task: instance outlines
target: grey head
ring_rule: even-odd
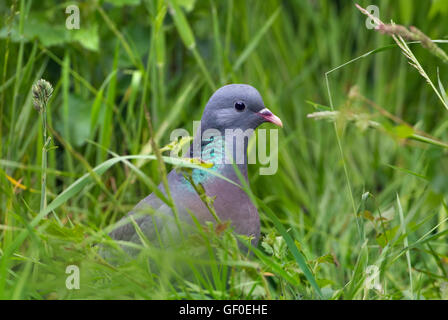
[[[201,121],[201,127],[202,131],[209,129],[216,129],[223,133],[227,129],[240,129],[244,131],[248,129],[255,129],[264,122],[271,122],[282,127],[281,119],[276,116],[266,107],[260,94],[254,87],[246,84],[229,84],[220,88],[212,95],[207,104],[203,113]]]

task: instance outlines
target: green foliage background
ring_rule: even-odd
[[[448,112],[418,71],[410,66],[390,37],[366,28],[365,18],[350,1],[175,0],[41,1],[9,0],[0,4],[0,297],[6,299],[134,298],[139,299],[169,298],[286,299],[308,298],[357,299],[448,299],[447,194],[448,165],[446,152]],[[273,176],[259,176],[257,165],[250,168],[251,191],[258,197],[264,238],[252,257],[238,251],[231,233],[208,240],[217,251],[205,265],[212,268],[211,276],[196,272],[193,278],[182,278],[178,272],[167,267],[172,258],[150,247],[145,258],[117,267],[101,261],[93,244],[108,241],[104,231],[151,191],[151,185],[160,183],[160,162],[139,159],[115,165],[103,173],[91,170],[115,155],[153,155],[146,113],[150,114],[158,146],[168,145],[170,130],[180,127],[192,130],[192,120],[198,120],[206,102],[215,89],[227,83],[249,83],[259,90],[267,104],[285,123],[279,137],[279,171]],[[433,39],[445,39],[448,33],[448,1],[359,1],[361,6],[378,5],[382,21],[416,26]],[[37,218],[39,213],[42,136],[40,119],[32,104],[31,85],[41,77],[51,82],[55,89],[47,111],[53,147],[48,153],[47,189],[49,204],[55,199],[62,200],[44,219]],[[446,100],[447,65],[416,43],[410,48]],[[335,124],[306,117],[313,112],[330,110],[324,73],[374,49],[383,49],[342,67],[329,75],[333,105],[340,112]],[[67,290],[65,268],[70,264],[80,265],[81,290]],[[80,7],[80,30],[67,30],[65,8],[73,3]],[[366,284],[372,265],[378,267],[382,290],[370,289]],[[320,290],[313,289],[297,256],[303,255]],[[415,141],[410,135],[421,132],[442,144]],[[166,271],[156,274],[147,261],[148,254]],[[87,173],[81,185],[74,182]],[[372,129],[369,120],[380,125]]]

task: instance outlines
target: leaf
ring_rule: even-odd
[[[125,5],[131,5],[133,6],[138,5],[140,4],[140,0],[105,0],[105,2],[112,4],[118,7],[121,7]]]
[[[448,149],[448,144],[445,143],[441,141],[437,140],[424,136],[416,134],[414,134],[408,138],[418,141],[432,145]]]
[[[83,24],[81,28],[79,29],[68,30],[63,23],[56,23],[52,21],[48,21],[47,17],[41,13],[31,13],[29,18],[25,20],[24,29],[24,35],[25,41],[30,41],[37,39],[41,42],[43,46],[47,47],[69,43],[77,42],[86,49],[94,51],[98,51],[99,45],[98,25],[95,24],[90,26]],[[13,24],[11,29],[10,38],[12,42],[18,42],[22,39],[19,35],[17,24]],[[5,27],[0,30],[0,38],[6,38],[8,35],[8,27]]]
[[[184,162],[185,160],[186,162],[200,166],[203,168],[211,168],[215,165],[211,162],[208,162],[203,160],[199,158],[184,158]]]
[[[399,6],[400,10],[399,10],[402,21],[401,23],[406,24],[412,23],[411,22],[411,21],[413,14],[414,9],[412,1],[404,0],[400,0],[399,2]]]
[[[387,230],[386,231],[385,233],[380,233],[376,238],[377,243],[382,247],[384,248],[388,243],[388,242],[394,238],[399,228],[399,226],[397,226]]]
[[[189,136],[187,137],[182,137],[179,139],[174,140],[160,149],[161,152],[169,151],[173,151],[169,154],[173,155],[178,156],[186,156],[180,152],[185,148],[183,147],[189,146],[191,142],[194,138]]]
[[[324,296],[328,296],[327,297],[326,299],[330,299],[333,292],[334,292],[331,288],[327,287],[335,284],[335,282],[329,279],[318,279],[317,281],[320,286],[322,287],[322,292]],[[327,291],[327,294],[325,294],[325,291]],[[329,292],[328,290],[329,288]]]
[[[331,299],[335,293],[335,290],[334,290],[329,286],[335,283],[333,281],[326,279],[319,279],[318,282],[321,285],[322,289],[323,298],[327,300]]]
[[[369,221],[374,221],[375,219],[375,218],[369,210],[364,210],[362,214],[362,216],[366,219],[371,220]]]
[[[188,12],[192,11],[194,8],[196,0],[177,0],[178,5],[182,7]]]
[[[439,13],[444,16],[447,14],[448,14],[448,2],[445,0],[433,0],[431,6],[428,16],[431,18],[432,18],[437,14]]]
[[[284,239],[290,252],[291,252],[294,258],[307,279],[319,297],[320,298],[324,297],[323,296],[319,286],[316,281],[314,276],[307,264],[305,258],[301,252],[300,252],[295,244],[293,239],[286,230],[282,224],[271,210],[271,209],[261,202],[259,202],[263,209],[266,215],[268,216]]]
[[[43,22],[39,19],[35,17],[26,20],[24,27],[24,35],[26,39],[32,40],[36,38],[46,47],[57,45],[61,45],[70,41],[70,31],[64,27],[66,25],[50,25],[49,23]]]
[[[440,78],[439,70],[437,67],[437,74],[439,89],[441,93],[442,97],[445,102],[446,105],[448,105],[448,98],[447,93],[444,87]]]
[[[411,137],[414,133],[413,127],[412,129],[411,127],[404,125],[400,125],[393,128],[393,133],[400,138],[405,139]]]
[[[98,25],[94,24],[96,25],[88,26],[83,26],[82,28],[78,29],[71,30],[72,39],[77,42],[86,49],[94,51],[98,51],[99,47]]]
[[[262,248],[265,250],[267,254],[272,255],[273,255],[274,252],[272,246],[265,241],[264,240],[261,244]]]
[[[281,11],[281,6],[279,6],[266,21],[259,31],[257,32],[241,54],[236,61],[233,67],[234,72],[238,70],[244,62],[255,49],[259,44],[265,33],[268,31],[279,15]]]
[[[388,164],[384,164],[387,166],[398,171],[401,171],[419,178],[428,181],[426,180],[430,180],[424,175],[420,174],[408,169],[399,167],[392,165]]]
[[[169,0],[170,8],[170,12],[172,16],[180,36],[186,47],[191,50],[191,49],[195,48],[196,44],[194,36],[191,28],[184,14],[180,8],[178,4],[178,0]]]
[[[319,264],[325,263],[330,264],[336,265],[336,263],[333,255],[329,253],[329,254],[324,255],[316,259],[316,262]],[[323,287],[322,284],[321,287]]]
[[[275,256],[280,259],[281,259],[285,256],[287,247],[283,237],[279,236],[278,236],[276,237],[275,238],[274,245],[273,247]]]
[[[76,225],[70,228],[66,226],[61,226],[55,221],[51,221],[51,223],[47,226],[45,230],[47,234],[58,238],[62,240],[67,241],[80,242],[84,240],[85,233],[83,227],[79,225]]]
[[[331,108],[325,105],[320,104],[309,100],[304,101],[315,109],[319,111],[331,111]]]

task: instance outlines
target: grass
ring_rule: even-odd
[[[0,4],[0,79],[0,299],[434,299],[447,299],[448,230],[447,101],[447,64],[412,39],[395,38],[364,27],[366,17],[350,2],[320,1],[195,1],[191,0],[123,1],[130,4],[120,8],[105,1],[80,3],[81,30],[65,30],[65,5],[49,0],[38,2],[12,0],[10,4]],[[192,120],[198,120],[206,102],[215,89],[228,82],[248,83],[259,89],[267,106],[283,119],[284,127],[279,133],[279,171],[273,176],[258,175],[258,165],[249,166],[250,193],[259,210],[262,224],[262,239],[250,256],[238,248],[235,235],[228,229],[209,225],[179,247],[160,249],[144,239],[141,257],[116,267],[99,258],[97,243],[115,246],[106,235],[113,224],[165,179],[166,172],[179,163],[165,157],[171,131],[176,128],[192,129]],[[448,6],[444,2],[398,1],[378,1],[381,20],[407,26],[414,25],[446,52]],[[42,150],[45,144],[39,115],[33,107],[32,85],[43,77],[55,88],[47,107],[47,129],[52,142],[47,147],[46,192],[47,206],[41,209]],[[69,264],[80,267],[80,290],[68,290],[65,284]],[[370,287],[365,280],[377,269],[381,290]],[[362,8],[372,3],[360,0]],[[197,166],[182,161],[181,166]]]

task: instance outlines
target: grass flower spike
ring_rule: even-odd
[[[53,92],[53,88],[51,84],[47,81],[43,79],[39,79],[37,83],[33,85],[32,89],[33,97],[33,104],[35,108],[42,116],[42,125],[43,141],[44,145],[42,149],[41,177],[41,191],[40,212],[46,207],[46,181],[47,159],[47,148],[51,141],[51,137],[47,137],[47,125],[46,120],[47,104]]]
[[[40,112],[44,111],[49,100],[53,92],[53,88],[49,82],[43,79],[41,79],[37,81],[37,83],[32,87],[33,99],[33,104],[35,108],[38,112]]]

